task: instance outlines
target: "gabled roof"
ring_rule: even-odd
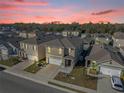
[[[92,48],[91,52],[90,52],[89,56],[86,57],[87,60],[92,60],[96,61],[100,60],[101,62],[106,60],[110,60],[111,58],[111,56],[108,51],[99,45],[94,45]]]
[[[62,43],[61,43],[59,39],[56,39],[52,40],[48,42],[45,43],[45,45],[53,47],[57,47],[62,48],[64,47]]]
[[[20,41],[27,44],[31,44],[38,45],[42,43],[43,43],[53,40],[57,38],[61,38],[62,37],[51,35],[42,35],[44,36],[35,37],[27,39],[23,41]]]
[[[70,48],[74,48],[80,46],[82,43],[83,42],[82,39],[75,37],[72,38],[70,37],[71,38],[67,37],[65,38],[61,38],[47,42],[46,45],[49,46],[53,46],[51,47],[55,46],[53,47],[59,47]]]

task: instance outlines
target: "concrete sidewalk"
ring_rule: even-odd
[[[84,92],[89,93],[96,93],[98,91],[91,89],[87,88],[78,86],[72,84],[66,83],[56,80],[50,80],[50,82],[56,84],[67,87],[73,89]]]

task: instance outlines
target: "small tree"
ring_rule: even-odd
[[[98,65],[97,65],[96,61],[94,61],[91,63],[90,72],[96,74],[97,74],[98,69]]]

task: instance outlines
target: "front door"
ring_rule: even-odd
[[[67,60],[66,58],[65,63],[65,67],[67,67],[71,66],[71,60]]]

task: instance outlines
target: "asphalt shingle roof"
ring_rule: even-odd
[[[42,43],[49,42],[47,41],[53,40],[57,38],[62,38],[59,36],[49,35],[45,35],[43,36],[30,38],[23,41],[21,41],[21,42],[29,44],[34,44],[38,45]]]
[[[67,38],[61,38],[47,42],[46,46],[47,45],[50,46],[59,47],[72,48],[74,48],[81,45],[83,41],[82,39],[75,37],[71,38],[70,36],[70,38],[66,37]]]
[[[89,56],[86,57],[87,61],[89,58],[89,60],[93,60],[96,61],[100,60],[101,62],[105,60],[110,60],[111,58],[111,56],[108,51],[99,45],[94,45],[92,48],[91,52],[90,52]]]

